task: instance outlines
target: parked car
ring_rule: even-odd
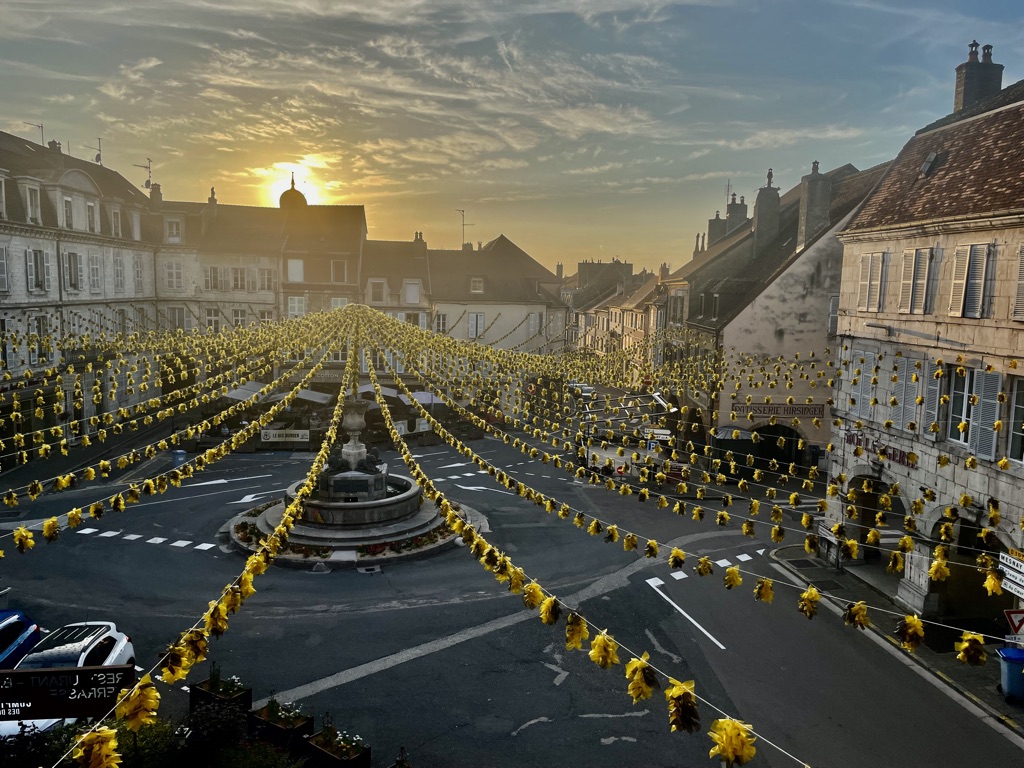
[[[566,386],[569,393],[577,397],[582,397],[587,398],[591,397],[596,390],[593,386],[585,383],[574,381],[569,381]]]
[[[4,610],[0,612],[0,669],[12,669],[41,640],[41,631],[39,626],[20,611]]]
[[[15,669],[38,669],[110,666],[135,663],[135,651],[130,637],[118,630],[114,623],[97,621],[68,624],[48,633],[20,660]],[[75,719],[43,719],[19,721],[0,721],[0,738],[19,734],[23,727],[43,732],[61,724],[71,724]]]

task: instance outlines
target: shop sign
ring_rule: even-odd
[[[262,442],[301,442],[309,440],[310,434],[310,430],[291,430],[269,429],[263,429],[260,434]]]
[[[824,418],[825,414],[825,404],[790,404],[784,404],[768,404],[752,405],[748,410],[748,416],[755,418],[767,418],[773,416],[777,417]]]
[[[826,522],[819,521],[818,526],[818,535],[819,539],[823,539],[832,543],[833,544],[838,544],[837,538]]]
[[[909,458],[910,452],[892,447],[872,438],[856,432],[848,432],[846,436],[846,443],[862,447],[866,453],[873,457],[883,457],[888,460],[906,467],[913,467],[917,466]]]
[[[33,720],[71,718],[103,718],[116,706],[119,691],[133,687],[135,680],[135,668],[131,664],[99,667],[11,670],[0,671],[0,720]]]

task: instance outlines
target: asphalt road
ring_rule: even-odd
[[[417,766],[676,766],[713,765],[705,732],[717,713],[703,703],[701,734],[670,733],[663,694],[634,705],[626,691],[624,665],[634,653],[648,651],[655,666],[680,680],[695,679],[697,692],[714,706],[751,724],[785,753],[759,740],[754,766],[812,765],[821,768],[890,765],[908,766],[1018,765],[1024,753],[1002,733],[978,719],[894,652],[824,610],[811,622],[796,611],[797,594],[774,567],[768,543],[713,524],[712,514],[702,524],[574,480],[562,470],[532,461],[499,441],[474,441],[476,451],[538,490],[633,531],[745,569],[744,584],[730,592],[722,586],[722,566],[711,576],[699,579],[689,566],[679,572],[591,536],[498,486],[463,457],[443,446],[418,450],[421,465],[446,493],[486,514],[492,529],[486,536],[529,573],[621,642],[620,666],[602,671],[580,651],[565,651],[563,625],[548,628],[461,548],[369,573],[271,569],[210,653],[224,671],[252,685],[258,700],[274,693],[363,736],[373,747],[375,765],[387,765],[403,745]],[[154,663],[163,648],[194,621],[242,567],[242,555],[222,550],[216,532],[236,510],[270,497],[303,474],[309,460],[282,453],[229,457],[185,486],[93,522],[23,556],[9,549],[0,569],[17,605],[48,627],[87,618],[111,618],[134,637],[140,664]],[[88,501],[92,492],[85,489],[28,507],[41,518]],[[753,601],[754,573],[777,578],[774,605]],[[181,686],[166,692],[162,711],[172,717],[184,709]],[[205,677],[204,665],[186,683]]]

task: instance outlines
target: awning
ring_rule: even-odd
[[[265,386],[262,382],[249,381],[244,384],[238,386],[221,395],[223,397],[239,401],[244,401],[259,393],[261,389]],[[257,401],[261,400],[258,397]]]
[[[388,398],[405,401],[404,398],[399,395],[398,391],[392,388],[381,386],[380,391],[383,396]],[[363,384],[358,389],[358,394],[364,394],[372,393],[375,391],[372,384]]]
[[[442,404],[444,403],[443,399],[429,392],[423,391],[416,391],[411,393],[411,399],[422,404],[427,405],[436,404],[434,403]],[[411,404],[410,396],[403,394],[398,397],[407,404]]]
[[[299,389],[295,398],[322,405],[328,405],[335,396],[328,394],[305,389]],[[272,395],[267,398],[266,402],[278,402],[284,399],[288,393],[281,392]]]

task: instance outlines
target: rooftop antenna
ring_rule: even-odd
[[[38,128],[40,131],[40,144],[45,146],[44,129],[43,123],[38,124],[27,121],[21,121],[25,124]]]
[[[460,213],[462,221],[462,239],[460,243],[460,249],[465,243],[465,228],[468,226],[474,226],[474,224],[466,224],[465,219],[465,209],[454,209]]]
[[[97,137],[97,146],[93,147],[86,145],[86,148],[89,149],[95,150],[97,153],[94,158],[94,162],[102,166],[102,139]]]
[[[147,163],[144,165],[137,164],[133,164],[134,167],[138,167],[147,170],[147,179],[144,184],[144,188],[149,189],[152,187],[152,163],[151,159],[147,157]]]
[[[732,190],[731,183],[731,179],[728,179],[725,188],[725,192],[726,204],[727,206],[730,200],[731,188]]]

